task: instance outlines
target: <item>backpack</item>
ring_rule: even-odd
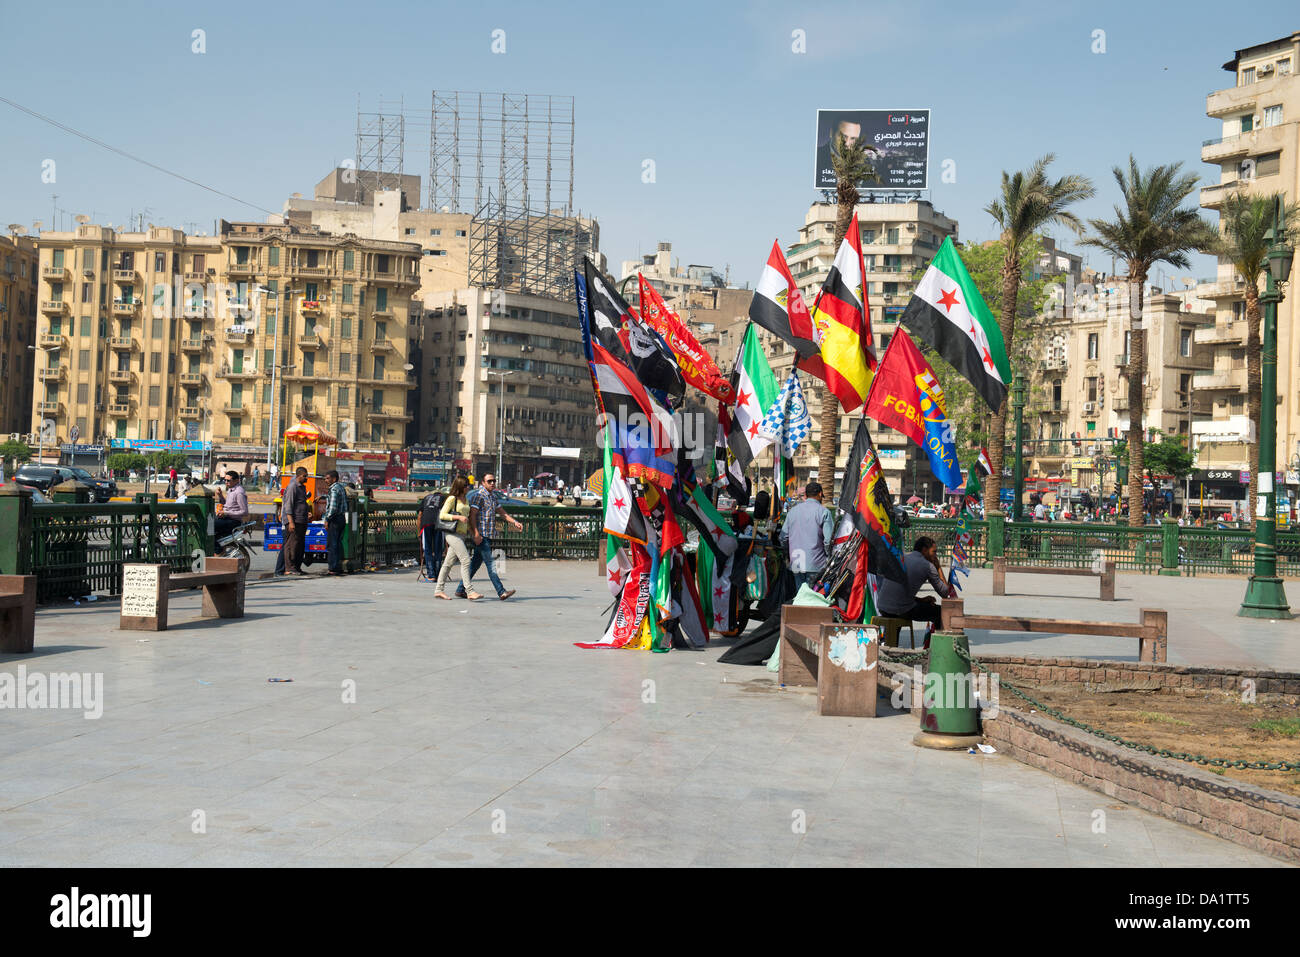
[[[432,526],[436,527],[438,516],[445,499],[445,493],[439,492],[431,492],[422,499],[420,505],[421,510],[419,523],[421,528]]]

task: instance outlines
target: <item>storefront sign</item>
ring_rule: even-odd
[[[206,452],[212,447],[210,442],[187,440],[120,439],[110,439],[109,446],[114,449],[125,449],[143,452],[162,451],[185,452]]]

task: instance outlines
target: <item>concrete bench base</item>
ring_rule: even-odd
[[[170,591],[202,587],[203,595],[201,618],[240,618],[244,616],[245,577],[236,558],[206,558],[203,572],[172,574],[168,565],[157,565],[157,591],[152,603],[153,614],[138,615],[129,613],[125,594],[119,625],[120,630],[165,631],[168,625],[168,596]]]
[[[816,686],[818,694],[818,714],[830,716],[876,717],[878,686],[876,673],[879,631],[877,627],[833,622],[833,609],[787,605],[782,610],[780,665],[779,677],[781,685]],[[862,641],[860,634],[864,630],[875,635],[872,641]]]
[[[34,650],[34,625],[36,602],[36,576],[0,575],[0,653],[27,654]]]
[[[1100,601],[1115,601],[1115,564],[1112,560],[1104,562],[1101,570],[1024,565],[1008,565],[1005,558],[993,558],[993,595],[1004,596],[1006,592],[1006,573],[1050,575],[1078,577],[1098,577],[1100,581]]]

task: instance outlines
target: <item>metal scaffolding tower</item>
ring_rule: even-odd
[[[573,269],[583,256],[594,254],[598,244],[594,223],[582,217],[532,212],[524,208],[500,202],[490,192],[486,203],[471,220],[469,242],[469,282],[472,286],[565,299],[572,296]]]
[[[358,107],[356,129],[356,154],[357,170],[374,172],[374,184],[371,188],[376,191],[401,189],[404,164],[406,119],[400,103],[396,112],[383,112],[382,103],[380,112],[364,113]]]

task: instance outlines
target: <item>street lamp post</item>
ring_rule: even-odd
[[[1023,415],[1025,396],[1025,384],[1023,374],[1016,372],[1013,379],[1014,439],[1013,476],[1014,500],[1012,506],[1011,521],[1016,522],[1022,521],[1022,508],[1024,489],[1023,446],[1024,446]]]
[[[278,428],[277,412],[278,390],[277,372],[281,361],[279,346],[282,312],[280,305],[280,297],[278,292],[275,297],[275,334],[272,367],[272,399],[271,416],[267,439],[267,475],[270,476],[273,459],[273,438]],[[285,301],[289,302],[292,294],[303,291],[299,289],[290,289],[286,288],[283,292]],[[258,286],[259,291],[269,293],[269,287]]]
[[[1259,424],[1258,496],[1262,498],[1263,513],[1257,512],[1254,552],[1254,568],[1238,616],[1273,619],[1289,619],[1291,615],[1282,580],[1277,574],[1276,543],[1275,469],[1276,445],[1277,312],[1284,295],[1281,287],[1288,281],[1293,261],[1293,250],[1286,242],[1281,199],[1275,204],[1273,224],[1267,236],[1270,242],[1265,293],[1260,298],[1264,306],[1262,346],[1261,407]]]
[[[502,481],[503,453],[504,411],[504,378],[512,374],[514,370],[494,371],[489,369],[486,373],[490,376],[497,376],[499,380],[498,385],[498,455],[496,476],[499,486]]]

